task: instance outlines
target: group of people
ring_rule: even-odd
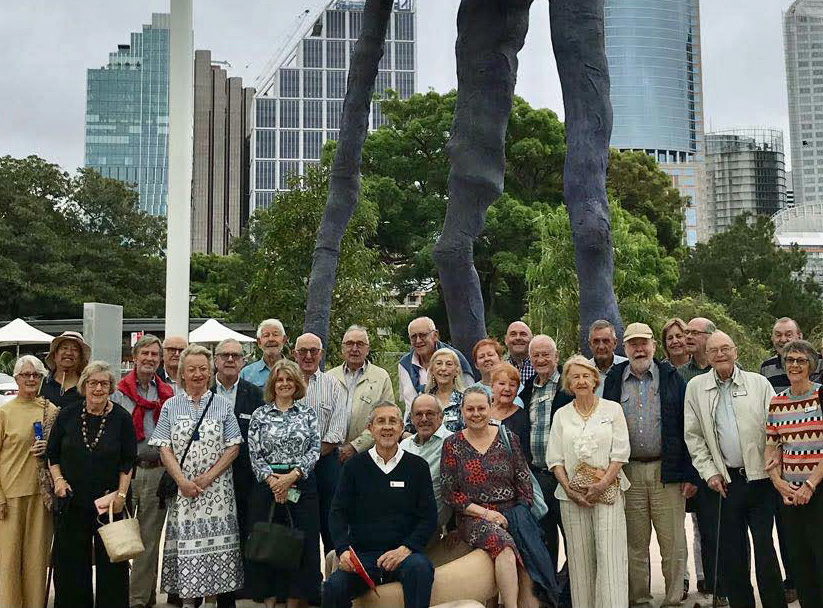
[[[68,331],[53,341],[45,366],[34,356],[21,356],[13,370],[20,392],[0,412],[0,606],[42,606],[51,544],[56,607],[148,608],[156,603],[157,578],[172,604],[231,607],[239,597],[274,605],[344,607],[369,587],[357,572],[362,569],[377,583],[400,581],[406,608],[429,607],[435,569],[427,555],[439,545],[459,541],[488,553],[503,606],[573,605],[579,608],[651,605],[651,529],[660,547],[666,606],[681,604],[689,590],[685,516],[693,515],[696,590],[713,595],[718,606],[755,607],[749,567],[754,566],[762,606],[780,608],[798,597],[804,608],[823,607],[823,500],[815,490],[823,478],[823,417],[820,395],[821,357],[791,318],[778,319],[771,334],[776,353],[756,373],[741,369],[734,340],[705,318],[668,320],[658,336],[666,359],[658,359],[656,333],[645,323],[630,323],[621,336],[626,357],[617,354],[618,336],[610,321],[596,320],[587,333],[593,358],[573,355],[560,367],[555,341],[517,320],[508,327],[503,345],[489,337],[476,343],[469,359],[441,340],[433,320],[421,316],[408,325],[410,349],[398,362],[399,401],[387,371],[369,361],[370,339],[365,327],[351,326],[341,340],[343,364],[326,372],[320,369],[325,353],[320,337],[307,333],[294,340],[291,361],[282,354],[288,340],[282,322],[268,318],[256,330],[262,358],[246,366],[240,343],[226,339],[212,351],[177,337],[143,336],[133,347],[134,368],[118,382],[107,364],[89,360],[90,349],[79,334]],[[302,532],[302,548],[291,569],[279,570],[244,551],[256,523],[281,522]],[[136,509],[145,550],[131,564],[111,562],[100,539],[98,514],[110,508],[117,515]],[[319,568],[321,540],[324,551],[336,553],[339,566],[324,582]],[[782,576],[772,536],[775,518],[786,577]],[[176,484],[175,497],[163,497],[164,475]],[[564,539],[566,567],[559,571],[560,537]],[[751,534],[755,559],[747,559]]]

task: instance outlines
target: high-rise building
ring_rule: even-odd
[[[165,215],[167,203],[168,132],[169,14],[153,14],[151,24],[143,25],[142,31],[131,34],[130,43],[118,45],[117,51],[110,53],[108,64],[100,68],[87,70],[87,97],[85,131],[85,166],[98,170],[103,176],[135,184],[140,197],[140,205],[143,210],[154,215]]]
[[[253,190],[252,209],[267,208],[276,192],[288,189],[290,177],[304,174],[305,168],[319,163],[322,147],[326,141],[338,139],[351,55],[361,31],[365,0],[316,0],[314,5],[306,10],[291,33],[276,52],[255,84],[257,91],[254,104],[255,123],[253,129],[251,182]],[[387,89],[393,89],[403,99],[410,97],[416,89],[416,19],[415,0],[396,0],[386,40],[385,53],[380,63],[374,92],[381,97]],[[372,103],[369,128],[376,129],[385,123],[379,103]]]
[[[707,195],[705,204],[709,236],[723,231],[731,225],[735,217],[745,212],[761,215],[771,216],[786,207],[786,182],[784,149],[782,132],[774,129],[741,129],[706,134],[706,173]]]
[[[794,198],[796,205],[823,202],[823,0],[796,0],[783,15],[785,56],[787,83]]]
[[[192,252],[227,254],[231,239],[238,236],[249,215],[249,145],[251,130],[250,119],[254,89],[243,87],[241,78],[229,77],[223,68],[212,63],[210,50],[196,50],[195,55],[194,88],[194,160],[192,179]]]
[[[615,117],[610,146],[622,150],[641,150],[654,157],[682,194],[690,199],[684,218],[686,242],[691,246],[705,237],[703,165],[703,139],[704,135],[699,0],[606,0],[605,7],[606,50],[611,78],[611,100]]]

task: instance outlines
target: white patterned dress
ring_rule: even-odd
[[[178,593],[181,598],[192,598],[216,595],[240,589],[243,585],[243,570],[231,466],[196,498],[187,498],[179,494],[169,507],[163,556],[161,587],[164,591]],[[230,446],[242,443],[241,432],[231,404],[224,398],[216,395],[198,431],[199,438],[192,443],[182,469],[187,479],[193,479],[209,470]],[[150,441],[150,445],[171,448],[179,463],[195,425],[212,395],[209,390],[196,404],[183,392],[165,403]]]

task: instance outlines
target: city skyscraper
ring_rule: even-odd
[[[319,163],[322,147],[326,141],[338,139],[351,55],[361,31],[365,0],[319,0],[301,16],[291,35],[274,55],[255,84],[257,91],[254,103],[251,182],[253,190],[251,210],[268,207],[277,191],[287,190],[290,177],[304,174],[306,168]],[[416,91],[416,19],[415,0],[395,0],[394,10],[387,35],[385,49],[375,84],[375,93],[381,96],[391,88],[404,100]],[[370,128],[375,129],[386,123],[378,103],[372,103]]]
[[[823,202],[823,0],[796,0],[783,15],[784,39],[788,99],[793,186],[795,205]]]
[[[682,194],[690,198],[690,205],[685,211],[685,234],[687,244],[691,246],[706,237],[706,224],[704,214],[704,133],[699,0],[606,0],[605,7],[606,50],[611,78],[611,100],[615,117],[610,146],[622,150],[641,150],[654,157]]]
[[[107,65],[100,68],[87,70],[87,95],[85,129],[85,166],[95,169],[104,176],[135,184],[139,193],[141,209],[153,215],[165,215],[167,206],[168,118],[169,15],[154,13],[150,24],[143,25],[141,32],[131,33],[129,44],[118,45],[117,51],[110,53]]]
[[[709,236],[722,232],[731,225],[735,217],[745,212],[761,215],[771,216],[786,207],[786,178],[783,133],[775,129],[739,129],[706,134],[706,175],[707,193],[705,205]]]

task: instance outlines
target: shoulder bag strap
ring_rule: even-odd
[[[210,398],[200,417],[193,430],[189,440],[179,463],[181,470],[195,435],[198,431],[201,424],[213,400],[215,394],[212,390]]]
[[[501,420],[499,427],[499,432],[501,435],[501,439],[507,451],[510,456],[512,455],[512,450],[506,426],[505,426]]]

